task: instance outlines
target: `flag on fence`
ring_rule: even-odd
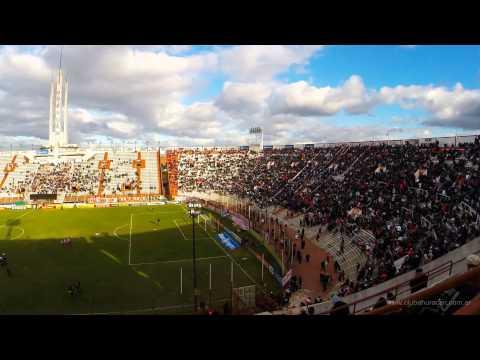
[[[293,271],[291,268],[285,275],[282,279],[282,286],[285,287],[288,283],[292,277],[293,273]]]

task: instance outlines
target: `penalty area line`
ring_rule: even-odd
[[[177,228],[180,232],[182,235],[184,239],[184,240],[189,241],[182,230],[181,229],[176,220],[175,218],[174,222]]]
[[[228,253],[228,251],[223,248],[211,235],[208,231],[206,233],[213,242],[230,258],[232,262],[236,264],[240,269],[255,285],[259,286],[259,284],[253,279],[251,275],[247,273],[241,265],[236,261],[232,255]]]
[[[29,210],[31,211],[27,211],[21,215],[17,217],[13,218],[13,220],[17,220],[24,217],[25,216],[33,212],[33,210]]]
[[[189,262],[193,260],[194,259],[190,258],[189,259],[169,260],[165,261],[147,262],[142,263],[128,264],[131,266],[150,265],[159,264],[173,263],[182,262]],[[227,256],[223,255],[225,256],[216,256],[210,257],[196,258],[197,261],[211,260],[214,259],[227,258]]]
[[[129,266],[131,263],[131,253],[132,239],[132,235],[133,217],[133,213],[131,213],[130,222],[129,240],[129,256],[128,260]]]
[[[114,232],[112,232],[114,236],[121,240],[128,240],[124,238],[123,238],[119,235],[118,235],[117,231],[124,227],[129,226],[129,224],[126,224],[119,226],[112,231]]]
[[[104,312],[103,313],[99,312],[95,313],[96,312],[88,313],[83,313],[71,314],[77,316],[82,315],[86,316],[91,315],[108,315],[119,314],[136,313],[156,311],[169,310],[179,309],[186,308],[190,308],[194,305],[192,304],[183,304],[185,305],[180,305],[162,306],[158,307],[148,308],[133,310],[122,311]],[[226,298],[222,299],[214,300],[213,303],[217,303],[229,301],[232,300],[229,298]]]

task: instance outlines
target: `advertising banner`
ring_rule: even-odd
[[[236,234],[230,230],[228,228],[224,227],[224,232],[230,235],[238,244],[242,244],[242,239]]]
[[[83,204],[79,203],[77,207],[80,208],[94,208],[95,205],[93,204]]]
[[[231,237],[229,233],[225,232],[217,234],[217,238],[224,247],[230,250],[234,250],[238,248],[240,246],[239,245],[235,240],[233,237]]]
[[[292,277],[293,273],[293,271],[291,268],[285,275],[282,279],[282,286],[285,287],[288,283]]]
[[[231,220],[238,226],[243,230],[249,230],[249,220],[244,217],[240,215],[232,214],[231,215]]]

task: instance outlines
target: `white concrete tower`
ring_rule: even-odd
[[[53,147],[58,147],[68,145],[68,115],[67,111],[68,95],[68,83],[65,78],[61,67],[62,53],[60,55],[60,65],[57,73],[51,84],[50,105],[49,128],[49,145]]]

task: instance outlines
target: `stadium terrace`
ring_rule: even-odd
[[[191,293],[200,294],[202,312],[208,314],[245,310],[250,313],[323,315],[431,312],[446,314],[478,313],[480,230],[480,139],[478,135],[401,140],[274,146],[264,145],[260,127],[252,129],[253,143],[235,148],[141,148],[81,146],[69,143],[67,110],[68,84],[60,67],[51,87],[48,147],[38,150],[13,150],[0,153],[0,201],[1,259],[0,287],[10,290],[0,308],[16,313],[130,313],[134,312],[161,313],[191,308]],[[43,287],[50,283],[45,303],[27,304],[19,300],[27,284],[20,281],[29,271]],[[29,268],[35,259],[31,250],[38,243],[40,253],[51,259],[50,267],[65,277],[54,283],[45,273],[33,274]],[[198,236],[198,259],[193,261],[193,274],[197,260],[203,277],[198,288],[191,274],[191,240],[195,241]],[[203,209],[198,219],[185,205],[193,202]],[[91,264],[83,264],[73,250],[93,259]],[[452,306],[442,306],[453,291],[456,301]],[[128,292],[123,286],[125,276],[136,290]],[[113,279],[108,287],[102,273],[111,273]],[[62,284],[68,287],[67,299],[60,296]]]

